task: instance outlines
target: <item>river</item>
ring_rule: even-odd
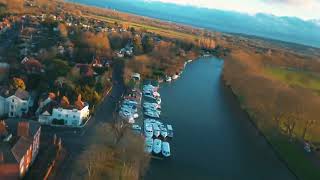
[[[145,178],[147,180],[157,180],[176,179],[187,180],[204,179],[231,180],[235,179],[239,180],[279,180],[296,179],[280,160],[278,160],[275,154],[263,137],[261,137],[250,121],[246,113],[242,111],[236,99],[232,94],[229,89],[224,86],[221,80],[221,75],[224,61],[213,58],[208,58],[195,61],[187,65],[182,77],[178,80],[169,84],[162,84],[160,91],[162,98],[162,110],[165,121],[173,125],[175,132],[175,136],[171,144],[172,158],[167,160],[152,160],[149,170]]]

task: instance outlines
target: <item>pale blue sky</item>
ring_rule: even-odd
[[[219,9],[236,11],[251,14],[255,14],[260,12],[277,15],[278,16],[295,16],[304,19],[320,19],[320,0],[145,0],[148,1],[157,1],[174,3],[188,5],[203,7]]]

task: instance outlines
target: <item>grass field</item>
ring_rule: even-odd
[[[304,180],[319,180],[320,178],[320,171],[319,171],[317,166],[310,161],[305,154],[306,153],[300,145],[293,142],[289,142],[287,138],[283,137],[274,137],[272,138],[268,137],[269,141],[273,146],[279,154],[288,165],[291,170],[297,175],[299,179]]]
[[[132,22],[126,21],[121,20],[109,17],[104,16],[90,15],[82,15],[85,17],[91,18],[107,22],[112,24],[115,22],[121,23],[125,23],[129,25],[130,27],[134,27],[136,29],[144,29],[150,32],[169,38],[179,39],[186,40],[190,40],[192,41],[196,39],[197,37],[195,35],[177,31],[172,30],[164,28],[152,26],[145,24],[140,24]]]
[[[282,68],[275,68],[271,67],[273,68],[266,68],[266,72],[267,74],[272,76],[277,79],[282,81],[290,85],[293,85],[302,87],[306,88],[311,89],[317,92],[320,92],[320,76],[318,77],[315,75],[309,72],[303,71],[298,71],[290,70]]]

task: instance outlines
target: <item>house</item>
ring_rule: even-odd
[[[8,107],[8,117],[22,117],[22,115],[27,114],[29,110],[29,108],[33,106],[33,102],[31,97],[29,93],[26,91],[21,89],[17,89],[14,95],[9,96],[6,100]]]
[[[42,64],[37,60],[33,58],[31,58],[25,57],[21,62],[22,66],[23,64],[23,68],[27,73],[32,74],[38,74],[44,72],[44,70]]]
[[[41,127],[39,123],[34,121],[16,121],[11,119],[7,122],[3,121],[0,122],[0,179],[12,180],[21,179],[27,172],[37,156],[39,151]]]
[[[89,109],[89,105],[88,103],[84,103],[82,108],[81,109],[74,106],[72,106],[68,108],[56,107],[52,108],[52,112],[49,110],[44,111],[40,116],[39,114],[39,123],[44,124],[50,125],[53,124],[57,124],[75,127],[77,127],[81,126],[86,119],[89,118],[90,113]]]
[[[8,114],[8,110],[9,112],[8,107],[9,109],[8,103],[4,97],[0,96],[0,117],[7,116]]]
[[[85,102],[82,102],[81,97],[81,95],[79,95],[77,100],[74,104],[74,106],[68,106],[64,105],[64,107],[60,104],[59,106],[55,101],[51,99],[50,102],[47,102],[46,106],[42,107],[42,111],[40,111],[39,119],[39,123],[49,125],[56,124],[69,126],[73,127],[77,127],[81,126],[86,119],[89,118],[90,112],[89,108],[89,104]],[[47,101],[49,100],[44,100]]]

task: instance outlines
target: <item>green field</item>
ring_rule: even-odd
[[[144,29],[150,32],[155,33],[168,38],[172,38],[186,40],[195,40],[197,37],[195,35],[177,31],[165,28],[153,26],[145,24],[141,24],[127,21],[122,20],[104,16],[92,15],[82,15],[85,17],[91,18],[107,22],[113,24],[114,22],[125,23],[129,25],[131,27],[133,27],[137,29]]]
[[[272,67],[271,69],[270,67],[265,69],[267,74],[272,76],[277,79],[282,81],[290,85],[298,86],[314,90],[315,91],[320,92],[320,76],[318,77],[310,72],[304,71],[298,71],[290,70],[282,68],[276,68]]]

